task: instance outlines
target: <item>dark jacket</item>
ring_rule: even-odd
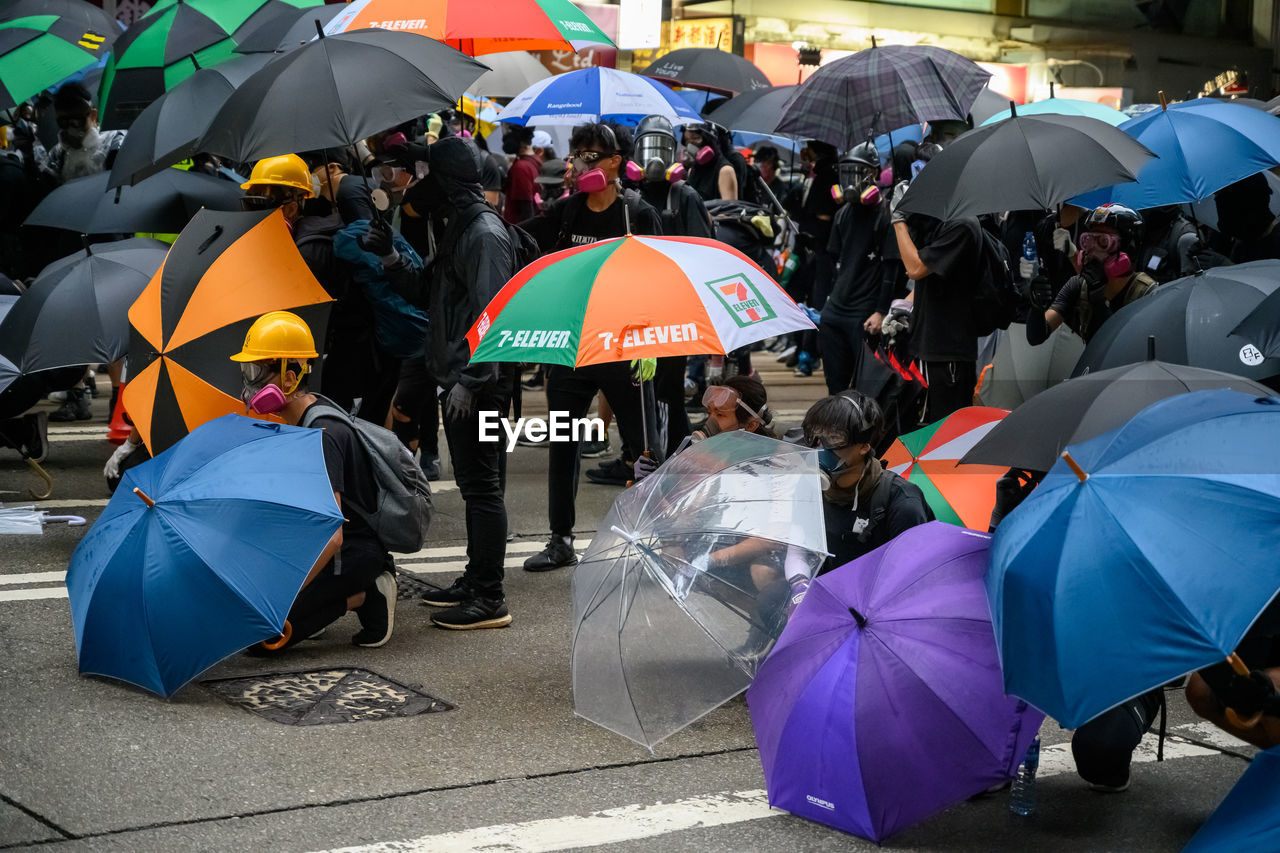
[[[479,168],[467,146],[451,137],[432,144],[429,176],[414,187],[421,192],[407,199],[418,212],[433,211],[434,218],[445,223],[434,260],[430,263],[426,276],[390,277],[394,288],[410,302],[427,310],[430,326],[427,360],[432,372],[446,390],[457,382],[474,391],[494,389],[499,375],[497,363],[469,364],[470,352],[465,335],[487,305],[514,273],[514,252],[505,226],[495,210],[486,203],[479,181]]]
[[[712,221],[702,197],[684,181],[673,183],[655,182],[642,182],[640,189],[641,197],[658,212],[662,222],[663,235],[706,238],[710,239],[715,237]]]

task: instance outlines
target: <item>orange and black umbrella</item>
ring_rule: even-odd
[[[276,310],[294,311],[309,324],[318,343],[323,341],[331,300],[298,253],[281,212],[257,213],[229,213],[202,209],[179,235],[161,267],[129,311],[131,342],[124,405],[152,455],[161,453],[203,423],[228,413],[246,413],[239,395],[242,385],[240,367],[228,357],[239,350],[249,327],[260,314]]]

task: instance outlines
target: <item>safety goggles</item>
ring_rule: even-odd
[[[301,193],[279,193],[269,190],[265,193],[260,193],[242,196],[240,202],[242,210],[246,212],[255,212],[275,209],[293,201],[301,201],[303,197]]]
[[[584,150],[572,154],[571,159],[574,165],[580,167],[591,167],[607,156],[611,156],[598,151]]]
[[[1080,249],[1087,254],[1096,252],[1108,255],[1113,254],[1119,250],[1119,235],[1107,232],[1085,231],[1080,237]]]
[[[260,385],[277,372],[274,363],[258,362],[242,362],[240,366],[242,377],[246,382],[252,385]]]
[[[841,431],[834,431],[816,430],[804,435],[804,441],[807,446],[828,451],[836,451],[843,450],[853,445],[847,434]]]
[[[709,385],[703,395],[703,407],[709,410],[713,409],[722,411],[727,409],[732,410],[738,406],[762,423],[764,422],[762,414],[752,409],[742,400],[739,392],[731,387],[720,385]]]

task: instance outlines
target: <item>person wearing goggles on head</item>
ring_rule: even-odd
[[[1032,307],[1027,316],[1027,341],[1034,346],[1043,343],[1054,330],[1064,322],[1087,342],[1115,311],[1154,291],[1158,282],[1137,268],[1131,258],[1141,256],[1143,220],[1134,210],[1117,204],[1110,204],[1095,209],[1085,217],[1074,264],[1078,272],[1054,296],[1047,278],[1032,279],[1028,295]]]
[[[822,307],[819,327],[819,344],[824,360],[824,373],[829,394],[837,394],[853,386],[864,353],[866,337],[879,334],[895,293],[900,265],[885,263],[886,253],[896,254],[896,244],[889,228],[889,214],[877,183],[881,171],[878,151],[872,142],[865,142],[850,150],[839,162],[839,183],[832,188],[833,197],[841,203],[825,250],[837,266],[831,293]]]
[[[883,439],[885,428],[883,415],[876,401],[855,389],[818,400],[806,413],[802,426],[804,444],[820,450],[819,463],[824,479],[823,501],[829,556],[822,572],[837,568],[888,542],[907,529],[934,519],[919,487],[884,467],[872,449]]]
[[[378,506],[377,488],[354,430],[345,418],[322,414],[307,423],[322,429],[324,459],[335,498],[347,518],[326,546],[291,607],[283,635],[254,647],[253,652],[268,655],[300,642],[350,612],[358,615],[362,629],[351,639],[354,645],[379,648],[391,638],[397,594],[392,561],[361,508]],[[309,390],[308,377],[318,355],[309,326],[292,312],[276,311],[262,315],[250,326],[241,349],[229,357],[240,364],[243,384],[241,397],[249,411],[276,417],[291,425],[302,424],[309,408],[320,405],[337,408]]]

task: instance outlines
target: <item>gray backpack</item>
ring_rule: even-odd
[[[351,426],[364,450],[376,486],[377,506],[369,509],[344,501],[344,510],[349,506],[373,529],[386,550],[401,553],[414,553],[422,549],[426,541],[433,510],[429,483],[424,473],[394,433],[364,420],[354,418],[329,399],[316,394],[319,403],[306,410],[300,426],[311,427],[318,418],[331,417],[343,420]]]

